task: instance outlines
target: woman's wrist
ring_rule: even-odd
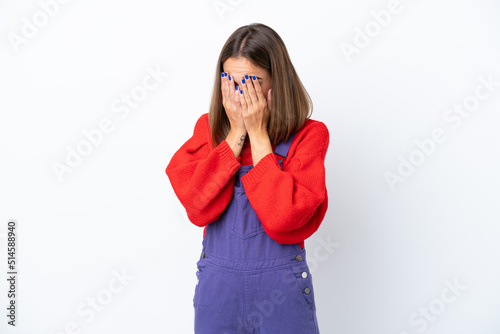
[[[247,134],[245,129],[231,128],[226,138],[225,139],[228,144],[231,148],[236,159],[240,156],[246,135]]]
[[[257,165],[258,162],[265,156],[270,153],[273,153],[272,148],[271,142],[267,131],[266,130],[262,131],[255,131],[249,134],[250,143],[252,151],[253,166]]]

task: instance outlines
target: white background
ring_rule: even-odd
[[[340,49],[343,42],[354,46],[360,31],[376,22],[371,12],[387,8],[390,1],[259,1],[255,0],[187,1],[68,1],[43,24],[42,6],[38,1],[0,1],[0,222],[1,277],[7,277],[6,230],[9,219],[17,220],[17,328],[7,326],[7,280],[0,279],[0,333],[192,333],[196,262],[201,250],[202,230],[188,221],[164,171],[172,155],[192,134],[197,118],[208,110],[219,52],[229,35],[240,26],[255,22],[267,24],[278,32],[286,44],[293,63],[315,104],[312,118],[324,122],[330,130],[330,145],[326,160],[329,209],[319,230],[305,242],[314,283],[318,319],[321,333],[369,334],[412,334],[416,333],[493,334],[500,333],[500,253],[499,172],[500,42],[500,3],[492,0],[400,1],[398,13],[349,59]],[[87,139],[82,132],[97,128],[103,119],[110,119],[115,127],[60,181],[52,166],[56,162],[64,164],[68,151]],[[141,85],[149,67],[169,73],[124,119],[112,111],[115,103]],[[447,136],[392,190],[384,173],[397,173],[402,159],[419,156],[416,140],[428,140],[435,128],[441,128]],[[472,101],[481,76],[498,83],[457,128],[443,117],[454,104]],[[34,34],[16,46],[11,36],[20,37],[36,16],[40,21]],[[123,283],[114,282],[116,274],[123,271],[131,277]],[[455,295],[447,286],[446,281],[460,285]],[[95,297],[100,311],[91,311],[90,301]],[[110,282],[122,291],[108,292]],[[215,9],[225,3],[226,12]]]

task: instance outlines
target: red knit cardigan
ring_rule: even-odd
[[[251,205],[262,224],[265,231],[272,239],[281,244],[299,243],[300,247],[304,248],[304,240],[311,236],[319,227],[326,213],[328,205],[328,197],[325,180],[325,158],[329,143],[329,132],[325,124],[308,118],[305,123],[296,133],[286,158],[283,162],[283,171],[277,161],[283,158],[274,153],[267,154],[240,179]],[[195,226],[204,227],[203,234],[204,239],[207,224],[218,220],[233,196],[236,172],[241,165],[252,165],[250,142],[246,140],[240,156],[236,159],[228,143],[224,140],[213,150],[210,143],[210,130],[207,112],[197,120],[193,134],[174,154],[165,170],[176,195],[186,210],[189,219]],[[276,147],[272,145],[273,152]]]

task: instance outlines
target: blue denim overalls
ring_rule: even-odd
[[[194,322],[195,334],[319,334],[317,321],[312,278],[306,259],[306,251],[297,244],[279,244],[268,236],[247,197],[240,178],[251,169],[253,165],[240,166],[236,174],[233,197],[218,220],[207,225],[204,238],[202,242],[203,248],[197,265],[198,269],[196,273],[198,280],[195,290],[193,301],[195,316]],[[273,153],[286,157],[295,133],[285,142],[279,143]],[[278,160],[281,170],[283,160]]]

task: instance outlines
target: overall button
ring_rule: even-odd
[[[305,272],[302,272],[302,278],[307,278],[307,272],[303,271]]]
[[[206,257],[206,253],[204,251],[202,254],[202,258],[205,258]]]
[[[301,255],[297,255],[296,258],[297,261],[301,261],[302,259]]]
[[[310,289],[309,288],[305,288],[304,291],[306,294],[310,294]]]

